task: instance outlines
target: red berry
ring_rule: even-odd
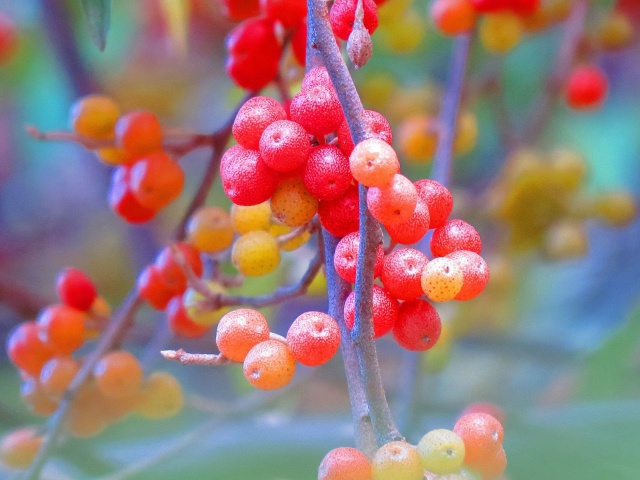
[[[355,283],[356,279],[356,273],[358,258],[358,253],[360,242],[360,232],[351,232],[341,239],[336,248],[334,258],[334,264],[336,271],[341,278],[350,283]],[[379,277],[382,271],[384,263],[384,251],[381,244],[377,246],[374,270],[374,278]]]
[[[337,237],[342,237],[359,229],[359,207],[358,188],[352,184],[343,196],[335,200],[323,201],[319,201],[318,214],[319,218],[322,225],[328,232]]]
[[[322,85],[318,85],[310,88],[301,90],[292,100],[290,108],[291,119],[301,125],[307,131],[319,139],[324,139],[324,136],[337,130],[344,118],[341,105],[335,92],[327,87]]]
[[[352,182],[352,178],[348,159],[338,148],[327,145],[321,145],[311,149],[304,168],[303,179],[304,184],[308,191],[319,200],[335,200],[345,194]]]
[[[567,81],[565,92],[567,104],[572,108],[582,110],[598,108],[604,101],[608,91],[608,81],[606,76],[602,70],[596,66],[590,65],[585,65],[576,68],[572,71]]]
[[[184,186],[184,174],[180,166],[169,155],[162,151],[158,151],[139,158],[130,168],[130,185],[131,191],[140,205],[151,210],[158,210],[164,207],[180,195]]]
[[[330,21],[334,34],[341,39],[347,41],[353,28],[358,0],[335,0],[330,11]],[[376,30],[379,21],[376,3],[372,0],[363,0],[364,16],[363,21],[364,25],[371,35]]]
[[[232,133],[237,142],[247,149],[258,150],[261,137],[265,129],[274,122],[287,119],[287,113],[281,104],[274,99],[264,96],[257,96],[246,101],[239,110],[234,121],[232,128]]]
[[[210,326],[205,326],[195,323],[188,315],[183,302],[183,295],[177,295],[171,299],[166,307],[166,311],[168,319],[169,328],[173,334],[185,338],[197,338],[202,336],[210,330]]]
[[[324,66],[317,66],[307,72],[304,77],[301,86],[301,90],[308,90],[316,86],[322,86],[327,88],[331,90],[335,93],[331,79],[327,70]]]
[[[510,5],[513,0],[470,0],[476,10],[480,13],[487,13],[499,11],[509,9]]]
[[[229,54],[225,66],[228,74],[240,87],[250,90],[259,90],[268,84],[277,74],[281,50],[281,45],[275,34],[275,27],[273,19],[258,17],[246,20],[234,28],[229,35],[226,43]]]
[[[422,295],[421,280],[422,272],[428,261],[427,257],[418,250],[411,248],[402,248],[392,252],[385,256],[381,279],[386,290],[393,296],[399,300],[412,300]]]
[[[291,28],[296,26],[304,20],[307,14],[307,7],[306,0],[260,0],[260,6],[263,14],[272,19],[278,21],[286,28]]]
[[[276,190],[280,179],[278,173],[268,167],[264,162],[257,151],[248,149],[236,144],[224,153],[220,166],[220,175],[224,192],[233,203],[242,206],[253,206],[268,200]]]
[[[374,337],[378,338],[384,335],[394,328],[398,317],[399,306],[398,301],[385,290],[377,285],[373,285],[373,292],[372,300],[373,310],[373,317]],[[345,323],[350,330],[354,327],[355,319],[355,292],[351,292],[345,302],[344,311]]]
[[[109,203],[113,211],[130,223],[142,223],[147,221],[155,216],[156,210],[143,207],[138,201],[132,191],[130,184],[130,178],[131,166],[119,166],[113,171],[109,194]]]
[[[415,184],[418,194],[426,203],[428,207],[430,216],[430,228],[437,228],[444,225],[453,208],[453,198],[449,190],[436,181],[428,179],[416,181]]]
[[[403,302],[400,307],[397,321],[394,327],[393,332],[394,337],[400,346],[408,350],[415,351],[424,351],[429,349],[434,346],[440,336],[441,330],[441,320],[436,310],[428,301],[418,299]]]
[[[1,64],[9,60],[13,55],[17,49],[18,44],[17,29],[12,19],[0,11],[0,64]]]
[[[475,25],[477,13],[474,7],[470,0],[435,0],[431,6],[430,13],[434,23],[440,32],[446,35],[454,36],[471,31]]]
[[[482,244],[480,236],[473,226],[459,219],[455,219],[448,221],[442,226],[434,230],[430,245],[432,253],[434,257],[441,257],[458,250],[468,250],[480,254],[482,249]]]
[[[56,353],[65,355],[71,353],[84,344],[85,334],[85,314],[81,311],[63,304],[50,306],[41,311],[37,319],[39,329],[40,339],[48,345]]]
[[[412,215],[406,222],[396,224],[384,225],[392,240],[401,244],[414,244],[421,240],[430,228],[430,213],[426,203],[420,196],[418,196],[415,209]]]
[[[340,330],[336,321],[330,316],[325,313],[314,311],[304,313],[297,317],[291,325],[286,336],[287,344],[296,361],[304,365],[311,366],[317,366],[328,362],[334,355],[337,351],[340,345]]]
[[[532,15],[539,9],[541,4],[541,0],[512,0],[511,10],[515,13],[519,15],[526,16]]]
[[[417,202],[417,190],[413,183],[406,177],[400,174],[395,174],[392,179],[389,185],[382,187],[372,187],[367,190],[367,205],[373,217],[385,225],[401,224],[409,221],[415,210]]]
[[[21,323],[17,328],[12,331],[7,340],[7,353],[9,358],[16,367],[33,377],[39,377],[42,368],[56,353],[45,343],[40,339],[39,330],[37,323],[33,321]]]
[[[366,138],[376,138],[382,140],[391,146],[392,142],[392,131],[389,123],[383,115],[373,110],[364,110],[362,114],[362,119],[366,134]],[[344,119],[338,130],[338,136],[340,148],[346,156],[350,155],[354,148],[354,145],[349,128],[348,123]]]
[[[291,40],[291,44],[295,59],[302,66],[306,66],[306,54],[307,32],[307,23],[306,18],[298,27],[295,31],[293,35]]]
[[[163,133],[162,128],[157,118],[153,113],[145,111],[134,111],[123,115],[119,118],[115,126],[116,142],[118,146],[135,155],[143,155],[162,148]]]
[[[297,169],[303,166],[311,150],[311,146],[309,137],[305,129],[297,123],[289,120],[280,120],[273,123],[266,128],[262,134],[259,145],[260,153],[260,157],[268,167],[279,172],[289,172]]]
[[[78,269],[72,268],[67,268],[59,273],[56,280],[56,288],[61,301],[67,305],[83,311],[89,310],[97,296],[97,292],[93,283],[85,273]]]
[[[502,447],[504,432],[503,428],[499,421],[490,415],[485,413],[471,413],[463,416],[456,422],[453,431],[461,437],[465,445],[465,454],[464,463],[472,468],[481,468],[486,466],[488,460],[498,452]]]
[[[457,250],[445,256],[456,261],[462,270],[463,274],[463,283],[462,288],[459,293],[455,296],[455,300],[465,301],[474,298],[484,290],[489,280],[489,269],[483,258],[475,252],[463,250]]]
[[[167,285],[163,278],[161,273],[155,265],[148,265],[138,276],[136,284],[139,296],[145,300],[154,308],[158,310],[164,310],[172,297],[176,292]]]
[[[259,0],[222,0],[223,8],[223,14],[229,18],[236,21],[250,18],[258,15],[260,11]]]
[[[164,282],[174,294],[183,293],[187,287],[187,277],[182,266],[179,263],[170,247],[165,247],[158,255],[155,261],[155,266],[159,271]],[[191,245],[183,242],[175,243],[175,247],[179,251],[196,276],[200,277],[203,272],[203,266],[199,251]]]

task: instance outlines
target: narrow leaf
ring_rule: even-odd
[[[106,39],[110,24],[110,16],[111,0],[82,0],[83,6],[87,21],[89,35],[95,45],[102,51],[105,49],[106,43]]]

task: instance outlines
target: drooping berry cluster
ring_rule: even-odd
[[[469,478],[468,474],[477,474],[483,480],[492,480],[498,478],[506,469],[506,455],[502,447],[503,429],[499,421],[487,413],[471,413],[461,416],[453,430],[442,429],[432,430],[422,437],[417,446],[401,441],[387,443],[378,449],[371,461],[359,450],[347,447],[340,447],[329,451],[320,464],[318,471],[318,480],[390,480],[394,479],[413,480],[436,480],[442,478]]]
[[[61,303],[48,306],[40,312],[36,321],[28,321],[21,324],[10,334],[7,343],[7,353],[11,361],[20,371],[23,381],[20,397],[33,414],[47,417],[55,412],[67,389],[80,370],[82,361],[73,356],[85,342],[97,338],[108,322],[109,306],[97,293],[93,282],[80,270],[68,267],[58,275],[56,287]],[[149,418],[160,418],[176,414],[182,406],[182,391],[177,380],[165,372],[155,372],[146,379],[136,358],[127,351],[113,351],[104,355],[96,365],[89,380],[83,385],[74,400],[65,421],[66,431],[73,436],[83,437],[96,435],[110,424],[134,412]],[[21,429],[9,435],[2,443],[0,455],[9,466],[24,467],[29,464],[38,449],[22,450],[21,445],[38,445],[43,440],[28,429]]]
[[[238,309],[225,314],[219,322],[216,333],[216,343],[220,353],[230,360],[243,363],[243,371],[246,378],[254,387],[265,390],[277,389],[286,386],[293,378],[297,362],[307,366],[318,366],[328,362],[334,355],[340,346],[340,332],[337,322],[330,316],[322,312],[312,311],[304,313],[297,317],[290,326],[286,338],[272,338],[267,321],[260,312],[250,309]]]
[[[100,95],[90,95],[76,100],[70,111],[70,120],[73,130],[80,138],[99,143],[114,142],[114,146],[101,146],[95,149],[100,161],[115,167],[109,193],[109,203],[113,211],[130,223],[141,223],[150,220],[160,210],[165,207],[181,194],[184,184],[184,174],[179,164],[163,148],[163,130],[156,116],[149,111],[133,111],[121,115],[118,105],[110,98]]]

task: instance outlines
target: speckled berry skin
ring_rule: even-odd
[[[377,285],[374,284],[372,298],[374,337],[378,338],[388,333],[395,325],[398,318],[399,307],[398,301],[385,290]],[[344,311],[345,323],[350,330],[354,327],[355,319],[355,292],[351,292],[345,302]]]
[[[422,462],[423,467],[431,472],[441,475],[459,472],[464,460],[465,452],[464,442],[455,432],[445,429],[437,429],[429,432],[422,437],[417,446],[417,450]]]
[[[429,299],[433,301],[441,302],[453,300],[460,291],[463,284],[463,272],[461,268],[455,260],[445,257],[438,257],[429,262],[425,267],[422,273],[421,280],[422,289]]]
[[[334,200],[339,198],[346,193],[353,179],[350,171],[348,158],[343,154],[341,150],[333,146],[326,145],[322,145],[313,148],[308,156],[304,169],[303,178],[304,185],[311,194],[319,200]]]
[[[408,245],[416,243],[420,241],[428,231],[430,227],[430,214],[429,209],[425,201],[418,195],[413,215],[405,222],[396,224],[384,225],[392,240],[398,243]]]
[[[362,120],[364,124],[365,134],[366,138],[376,138],[382,140],[391,146],[393,137],[391,126],[385,117],[378,112],[371,110],[364,110],[362,114]],[[348,124],[345,119],[340,126],[337,133],[339,141],[340,148],[346,156],[350,155],[354,148],[354,145],[349,128]]]
[[[272,237],[268,232],[261,230],[255,230],[247,233],[238,238],[233,245],[231,259],[233,264],[242,275],[253,276],[261,276],[271,272],[280,264],[280,254],[276,238]]]
[[[398,318],[393,330],[393,334],[395,339],[400,346],[408,350],[415,351],[424,351],[429,349],[435,345],[441,333],[441,320],[436,310],[429,302],[419,299],[402,302],[399,311]]]
[[[248,149],[258,150],[262,134],[266,128],[274,122],[287,119],[287,115],[283,106],[278,102],[270,97],[262,96],[257,96],[246,101],[239,110],[232,127],[232,133],[237,142],[244,147]]]
[[[463,284],[460,292],[456,295],[455,300],[466,301],[474,298],[482,292],[488,283],[490,275],[489,269],[486,263],[482,257],[474,252],[464,250],[460,250],[448,254],[447,257],[457,262],[461,269],[463,274]]]
[[[337,237],[342,237],[350,233],[358,230],[359,226],[358,193],[357,187],[352,185],[343,196],[335,200],[323,201],[319,203],[318,213],[320,221],[323,227],[333,235]]]
[[[243,362],[248,352],[256,345],[269,339],[270,331],[267,321],[263,315],[256,310],[246,308],[234,310],[225,314],[220,320],[217,326],[216,335],[216,344],[221,354],[233,361]]]
[[[336,131],[342,122],[344,117],[341,106],[336,93],[327,87],[322,85],[317,85],[307,89],[301,90],[292,100],[290,107],[291,119],[301,125],[308,132],[319,139],[324,139],[325,135]]]
[[[382,282],[386,290],[398,300],[412,300],[422,295],[421,278],[422,273],[428,261],[427,257],[418,250],[411,248],[400,248],[385,256],[381,277]]]
[[[390,184],[383,187],[373,187],[368,189],[367,194],[367,205],[373,217],[385,225],[392,225],[401,224],[409,221],[415,210],[417,202],[417,192],[413,183],[406,177],[400,174],[397,174],[392,177]]]
[[[360,232],[351,232],[340,240],[336,248],[334,259],[334,265],[338,274],[346,281],[350,283],[355,283],[356,279],[356,273],[358,257],[358,253],[360,242]],[[376,251],[376,257],[374,267],[374,278],[379,277],[382,272],[384,261],[384,250],[380,244]]]
[[[371,466],[369,460],[363,453],[356,449],[349,447],[339,447],[328,452],[325,456],[320,464],[318,471],[318,480],[371,480]]]
[[[264,390],[272,390],[282,388],[291,382],[295,373],[296,366],[294,357],[286,344],[278,340],[267,340],[256,345],[250,350],[245,358],[243,365],[243,372],[248,381],[255,387]]]
[[[303,166],[310,152],[311,148],[309,137],[304,128],[297,123],[289,120],[279,120],[269,125],[261,135],[259,147],[260,155],[266,165],[276,171],[283,172],[289,172],[297,169]]]
[[[334,34],[342,40],[347,41],[352,30],[354,21],[357,4],[357,0],[336,0],[333,4],[330,13],[330,21]],[[372,35],[378,25],[379,21],[376,3],[372,0],[364,0],[363,5],[364,13],[363,24]]]
[[[394,441],[386,444],[379,448],[372,460],[372,480],[421,480],[425,477],[421,461],[416,449],[413,445],[403,441]]]
[[[340,330],[336,321],[330,316],[322,312],[312,311],[304,313],[297,317],[291,325],[286,336],[287,343],[296,361],[307,366],[316,366],[321,365],[329,361],[337,351],[340,345]]]
[[[430,243],[431,251],[434,257],[441,257],[458,250],[468,250],[480,254],[482,249],[482,244],[480,236],[473,226],[459,219],[454,219],[448,221],[441,227],[435,229]]]
[[[270,202],[272,214],[275,218],[284,224],[291,227],[301,226],[310,221],[318,210],[318,200],[308,192],[303,183],[302,179],[298,177],[294,177],[282,181],[273,194]]]
[[[400,164],[396,153],[394,149],[384,141],[377,138],[371,138],[363,141],[356,145],[350,155],[349,160],[351,172],[354,178],[359,182],[368,187],[385,187],[400,170]]]
[[[240,145],[235,145],[226,151],[222,158],[220,168],[220,174],[224,191],[228,198],[237,205],[248,206],[256,205],[269,199],[275,191],[279,182],[279,175],[265,164],[260,157],[258,151],[246,149]]]
[[[430,228],[437,228],[443,225],[451,213],[453,206],[453,197],[450,191],[439,183],[433,180],[427,179],[423,179],[415,182],[415,184],[418,194],[426,203],[429,209],[430,217]]]
[[[328,72],[324,66],[317,66],[308,71],[305,75],[302,81],[301,88],[303,90],[308,90],[314,87],[319,85],[331,89],[335,94],[335,89],[334,89]]]
[[[485,465],[491,456],[502,449],[502,445],[504,434],[503,428],[499,421],[490,415],[485,413],[471,413],[463,416],[456,422],[453,431],[461,437],[465,445],[465,456],[464,463],[472,468],[481,467]]]

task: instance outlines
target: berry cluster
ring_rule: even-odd
[[[584,221],[588,218],[595,218],[612,226],[624,226],[637,217],[637,202],[630,194],[621,191],[596,195],[586,193],[585,188],[587,166],[583,157],[577,152],[566,149],[560,149],[547,153],[524,149],[515,152],[507,161],[506,167],[491,193],[489,208],[494,217],[507,224],[509,228],[511,244],[518,249],[541,248],[550,258],[567,258],[584,255],[588,247]]]
[[[11,361],[20,371],[23,381],[20,396],[32,413],[41,416],[48,416],[55,412],[67,389],[80,370],[82,361],[72,355],[88,340],[95,339],[106,325],[110,311],[107,304],[98,294],[92,281],[80,270],[68,267],[58,275],[56,286],[61,303],[49,306],[41,311],[36,321],[28,321],[21,324],[9,335],[6,350]],[[178,381],[167,373],[157,371],[144,380],[143,371],[135,357],[126,351],[113,351],[104,355],[94,368],[91,378],[82,386],[79,394],[74,400],[64,424],[69,435],[81,437],[96,435],[110,424],[133,412],[149,418],[161,418],[178,413],[182,404],[182,392]],[[8,435],[0,449],[0,456],[11,466],[22,467],[27,465],[37,450],[30,448],[42,441],[31,429],[21,429]]]
[[[329,451],[320,464],[318,472],[318,480],[392,480],[396,479],[411,480],[436,480],[442,478],[469,478],[468,474],[476,474],[483,480],[497,479],[506,469],[506,456],[502,446],[503,430],[501,423],[492,416],[485,413],[468,413],[461,417],[452,430],[442,429],[433,430],[424,435],[416,446],[400,441],[391,442],[380,447],[370,461],[364,454],[354,448],[342,447]]]
[[[75,133],[82,139],[96,142],[96,153],[102,162],[116,167],[113,172],[109,195],[109,203],[113,211],[130,223],[141,223],[150,220],[159,211],[180,195],[184,186],[184,174],[180,166],[163,148],[163,130],[157,118],[153,113],[145,111],[133,111],[121,115],[120,109],[112,99],[101,95],[91,95],[78,99],[73,105],[70,112],[70,122]]]
[[[219,322],[216,333],[216,344],[222,355],[230,360],[243,363],[243,371],[246,378],[254,387],[265,390],[277,389],[286,386],[293,378],[297,362],[307,366],[318,366],[328,362],[334,355],[340,346],[340,331],[337,322],[330,316],[324,313],[315,311],[306,312],[297,317],[290,326],[285,339],[271,334],[267,321],[260,312],[250,309],[238,309],[225,314]]]

